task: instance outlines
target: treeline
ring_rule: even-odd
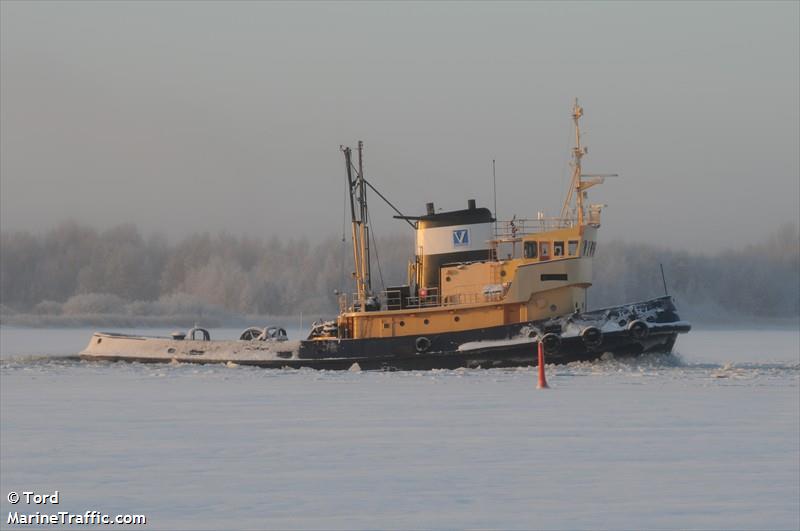
[[[70,221],[40,235],[23,232],[0,232],[0,307],[3,315],[34,314],[51,317],[114,314],[153,316],[179,314],[256,314],[260,315],[335,314],[338,308],[335,290],[352,291],[352,255],[349,243],[335,238],[312,244],[303,239],[286,241],[236,237],[229,234],[194,234],[172,244],[160,234],[144,238],[135,226],[123,225],[101,232]],[[688,253],[648,245],[601,241],[595,261],[595,283],[589,294],[589,307],[599,307],[648,298],[664,293],[659,264],[663,264],[670,292],[679,299],[684,315],[724,319],[729,316],[772,318],[797,317],[800,313],[800,245],[797,227],[788,224],[754,245],[710,255]],[[373,264],[373,286],[405,284],[407,262],[414,249],[411,234],[376,239],[373,243],[373,259],[377,255],[381,262]]]
[[[333,238],[314,245],[303,239],[289,241],[242,238],[227,234],[194,234],[172,244],[160,234],[144,238],[135,226],[123,225],[102,232],[68,221],[42,235],[4,231],[0,233],[0,301],[4,314],[29,313],[44,315],[64,315],[123,313],[142,315],[224,310],[230,313],[267,315],[332,314],[338,307],[335,290],[352,291],[352,252],[349,243]],[[380,239],[373,246],[373,255],[381,257],[381,268],[373,267],[374,286],[380,287],[380,278],[404,281],[408,256],[414,251],[411,239],[398,236]]]
[[[696,254],[649,245],[614,242],[600,245],[594,264],[594,283],[589,292],[589,307],[608,306],[659,295],[664,292],[660,268],[663,264],[668,291],[677,299],[681,315],[698,320],[723,322],[729,319],[750,318],[763,321],[788,319],[795,322],[800,314],[800,234],[796,225],[785,224],[756,243],[738,249],[709,254]]]

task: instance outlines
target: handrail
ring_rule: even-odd
[[[495,230],[495,239],[500,240],[509,239],[513,240],[524,235],[533,234],[548,231],[575,227],[578,221],[573,218],[564,218],[554,217],[544,218],[530,219],[525,218],[506,221],[498,221]]]
[[[391,307],[405,310],[425,308],[456,306],[468,304],[475,304],[501,301],[510,287],[510,283],[503,284],[480,286],[476,285],[464,286],[462,288],[481,288],[480,292],[476,290],[466,292],[454,293],[442,297],[438,288],[427,288],[426,295],[405,297],[401,304],[401,290],[385,290],[380,294],[381,310],[385,310]],[[339,306],[340,312],[358,312],[363,306],[374,302],[374,297],[360,300],[357,293],[339,295]]]

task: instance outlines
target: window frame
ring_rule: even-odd
[[[549,258],[550,256],[549,248],[550,242],[548,241],[540,241],[539,244],[539,255],[540,259]]]
[[[534,259],[538,258],[538,242],[534,240],[530,240],[528,241],[524,241],[523,250],[523,256],[527,259]],[[529,249],[532,249],[533,253],[529,253]]]
[[[568,240],[567,245],[568,256],[578,256],[579,248],[579,240]]]

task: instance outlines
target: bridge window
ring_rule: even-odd
[[[554,248],[554,256],[558,257],[559,256],[563,256],[564,254],[564,242],[562,241],[555,241],[553,246]]]
[[[582,255],[584,256],[588,256],[588,248],[589,242],[586,240],[584,240],[583,243],[583,248]]]
[[[578,244],[579,242],[575,240],[572,240],[568,242],[568,253],[570,256],[574,256],[577,254]]]
[[[543,258],[549,256],[549,242],[540,242],[539,245],[540,256]]]
[[[524,244],[524,254],[525,258],[537,258],[537,242],[533,241],[525,241]]]

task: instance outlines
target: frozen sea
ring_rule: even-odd
[[[796,330],[696,330],[678,339],[677,354],[547,367],[551,390],[537,390],[534,369],[413,372],[343,372],[272,370],[234,366],[156,365],[77,361],[64,358],[83,349],[92,333],[91,329],[47,330],[1,328],[0,341],[0,482],[3,529],[9,511],[35,512],[43,507],[9,504],[9,491],[60,492],[59,510],[80,513],[95,509],[108,514],[144,514],[153,529],[358,529],[362,528],[645,529],[800,529],[800,333]],[[213,336],[234,338],[240,330],[219,330]]]

